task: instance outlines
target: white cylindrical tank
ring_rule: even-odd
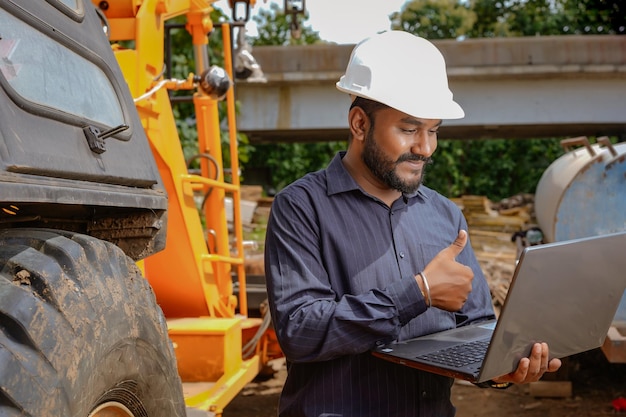
[[[563,146],[567,149],[576,145],[584,145],[584,147],[569,151],[551,164],[542,176],[537,186],[535,196],[535,209],[537,220],[547,242],[559,241],[622,231],[626,230],[626,142],[613,145],[605,137],[597,140],[602,143],[591,145],[585,137],[562,140]]]
[[[613,145],[605,138],[599,138],[597,144],[591,145],[586,137],[563,140],[562,144],[568,151],[572,146],[582,145],[583,147],[568,152],[551,164],[542,176],[537,186],[535,196],[535,210],[538,223],[543,233],[546,242],[560,241],[618,232],[626,230],[626,142]],[[626,323],[626,292],[620,304],[615,318],[616,322]]]

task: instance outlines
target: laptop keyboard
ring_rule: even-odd
[[[424,359],[438,364],[456,367],[462,367],[477,362],[482,361],[486,353],[489,344],[489,340],[480,340],[478,341],[470,342],[447,348],[417,357],[420,359]]]

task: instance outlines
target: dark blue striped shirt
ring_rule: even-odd
[[[473,289],[461,312],[452,313],[433,308],[428,309],[414,277],[438,253],[454,241],[460,229],[467,229],[466,221],[456,204],[423,185],[414,195],[401,197],[390,207],[363,191],[345,169],[341,161],[344,153],[339,153],[325,170],[306,175],[281,191],[274,200],[268,225],[265,250],[268,293],[273,322],[280,344],[288,363],[288,376],[280,399],[279,416],[341,416],[345,417],[388,416],[453,416],[455,411],[450,401],[451,379],[415,370],[373,357],[369,351],[378,344],[406,339],[494,317],[489,289],[469,243],[458,257],[458,261],[471,267],[474,273]]]

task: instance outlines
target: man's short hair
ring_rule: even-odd
[[[373,114],[379,110],[388,108],[390,107],[386,105],[377,101],[376,101],[358,96],[351,102],[350,110],[355,107],[360,107],[368,116],[373,122]]]

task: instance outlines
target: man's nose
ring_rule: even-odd
[[[433,141],[431,141],[430,134],[427,130],[421,130],[416,133],[414,137],[414,141],[411,147],[411,153],[429,157],[430,157],[434,151],[433,146]]]

